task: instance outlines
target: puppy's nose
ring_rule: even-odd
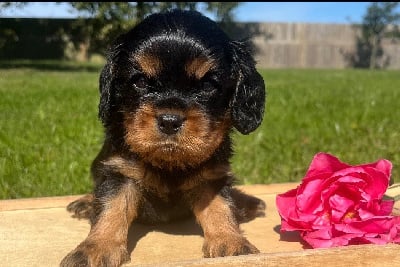
[[[157,119],[158,127],[161,132],[170,135],[176,134],[181,128],[185,119],[181,116],[176,114],[162,114],[157,117]]]

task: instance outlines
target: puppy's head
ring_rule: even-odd
[[[216,23],[196,12],[175,10],[165,13],[151,15],[127,33],[119,37],[110,51],[109,57],[100,77],[100,96],[99,115],[111,138],[118,133],[128,149],[140,156],[144,161],[161,168],[181,168],[194,167],[212,156],[223,141],[227,139],[231,128],[235,127],[240,133],[247,134],[259,127],[263,117],[265,94],[263,79],[255,68],[255,62],[244,43],[230,40]]]

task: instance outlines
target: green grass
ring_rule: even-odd
[[[92,72],[78,68],[71,70],[63,70],[51,71],[51,65],[41,66],[37,69],[23,68],[18,67],[14,69],[1,69],[0,78],[0,198],[14,198],[82,193],[88,190],[91,184],[88,171],[91,161],[99,148],[103,134],[97,119],[97,91],[98,71]]]
[[[246,137],[235,133],[235,154],[232,163],[239,182],[245,184],[299,181],[305,173],[314,154],[320,151],[331,153],[351,164],[371,162],[384,157],[393,163],[393,178],[399,182],[400,140],[399,106],[400,94],[400,73],[396,71],[342,70],[262,70],[268,90],[265,118],[260,128]],[[100,148],[103,136],[101,125],[97,118],[99,65],[56,62],[0,62],[0,199],[86,193],[92,187],[89,172],[90,164]]]
[[[333,154],[343,161],[352,164],[358,164],[376,161],[381,158],[386,158],[393,163],[392,177],[396,182],[400,180],[400,125],[399,121],[400,115],[399,103],[400,99],[400,71],[338,70],[263,70],[262,74],[266,81],[268,94],[264,120],[260,128],[248,136],[236,136],[236,155],[233,161],[233,167],[243,184],[299,181],[303,177],[314,155],[320,151]]]

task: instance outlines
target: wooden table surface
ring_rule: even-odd
[[[291,183],[287,184],[256,185],[239,187],[244,191],[257,196],[267,203],[266,216],[241,225],[244,235],[262,252],[257,255],[252,255],[207,259],[202,259],[201,248],[203,240],[200,229],[193,220],[187,220],[182,222],[155,227],[134,224],[130,230],[128,248],[131,253],[131,262],[123,266],[277,266],[281,267],[286,266],[294,267],[299,266],[341,266],[345,267],[368,266],[400,266],[400,246],[395,244],[385,245],[363,245],[324,249],[305,249],[297,233],[290,233],[283,235],[279,234],[280,219],[275,203],[276,194],[295,188],[298,184]],[[74,219],[65,209],[66,204],[80,196],[57,197],[9,200],[0,200],[0,266],[40,266],[58,266],[62,258],[73,249],[88,235],[89,225],[87,221]],[[388,190],[388,196],[400,196],[400,186]]]

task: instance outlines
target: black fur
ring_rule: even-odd
[[[230,102],[233,123],[235,128],[243,134],[248,134],[253,131],[261,124],[264,112],[265,96],[265,84],[262,77],[255,68],[255,62],[251,54],[249,45],[244,41],[231,40],[225,33],[218,28],[216,23],[196,12],[187,13],[176,10],[173,16],[166,14],[153,14],[146,19],[146,23],[139,24],[128,33],[120,36],[110,50],[107,63],[102,71],[100,79],[100,90],[101,96],[99,108],[99,116],[106,127],[111,123],[115,123],[120,105],[117,98],[119,94],[123,95],[118,86],[128,78],[124,75],[129,75],[129,69],[115,70],[113,65],[117,64],[128,68],[130,64],[125,59],[132,51],[140,50],[149,43],[148,35],[157,36],[157,41],[162,46],[168,41],[172,32],[176,33],[174,38],[177,44],[176,51],[168,53],[172,60],[181,50],[182,45],[196,53],[200,52],[209,54],[221,60],[221,69],[216,80],[222,85],[229,85],[225,89],[228,93],[226,101]],[[218,105],[226,103],[212,102]],[[150,43],[155,41],[150,38]],[[174,50],[174,46],[169,49]]]

